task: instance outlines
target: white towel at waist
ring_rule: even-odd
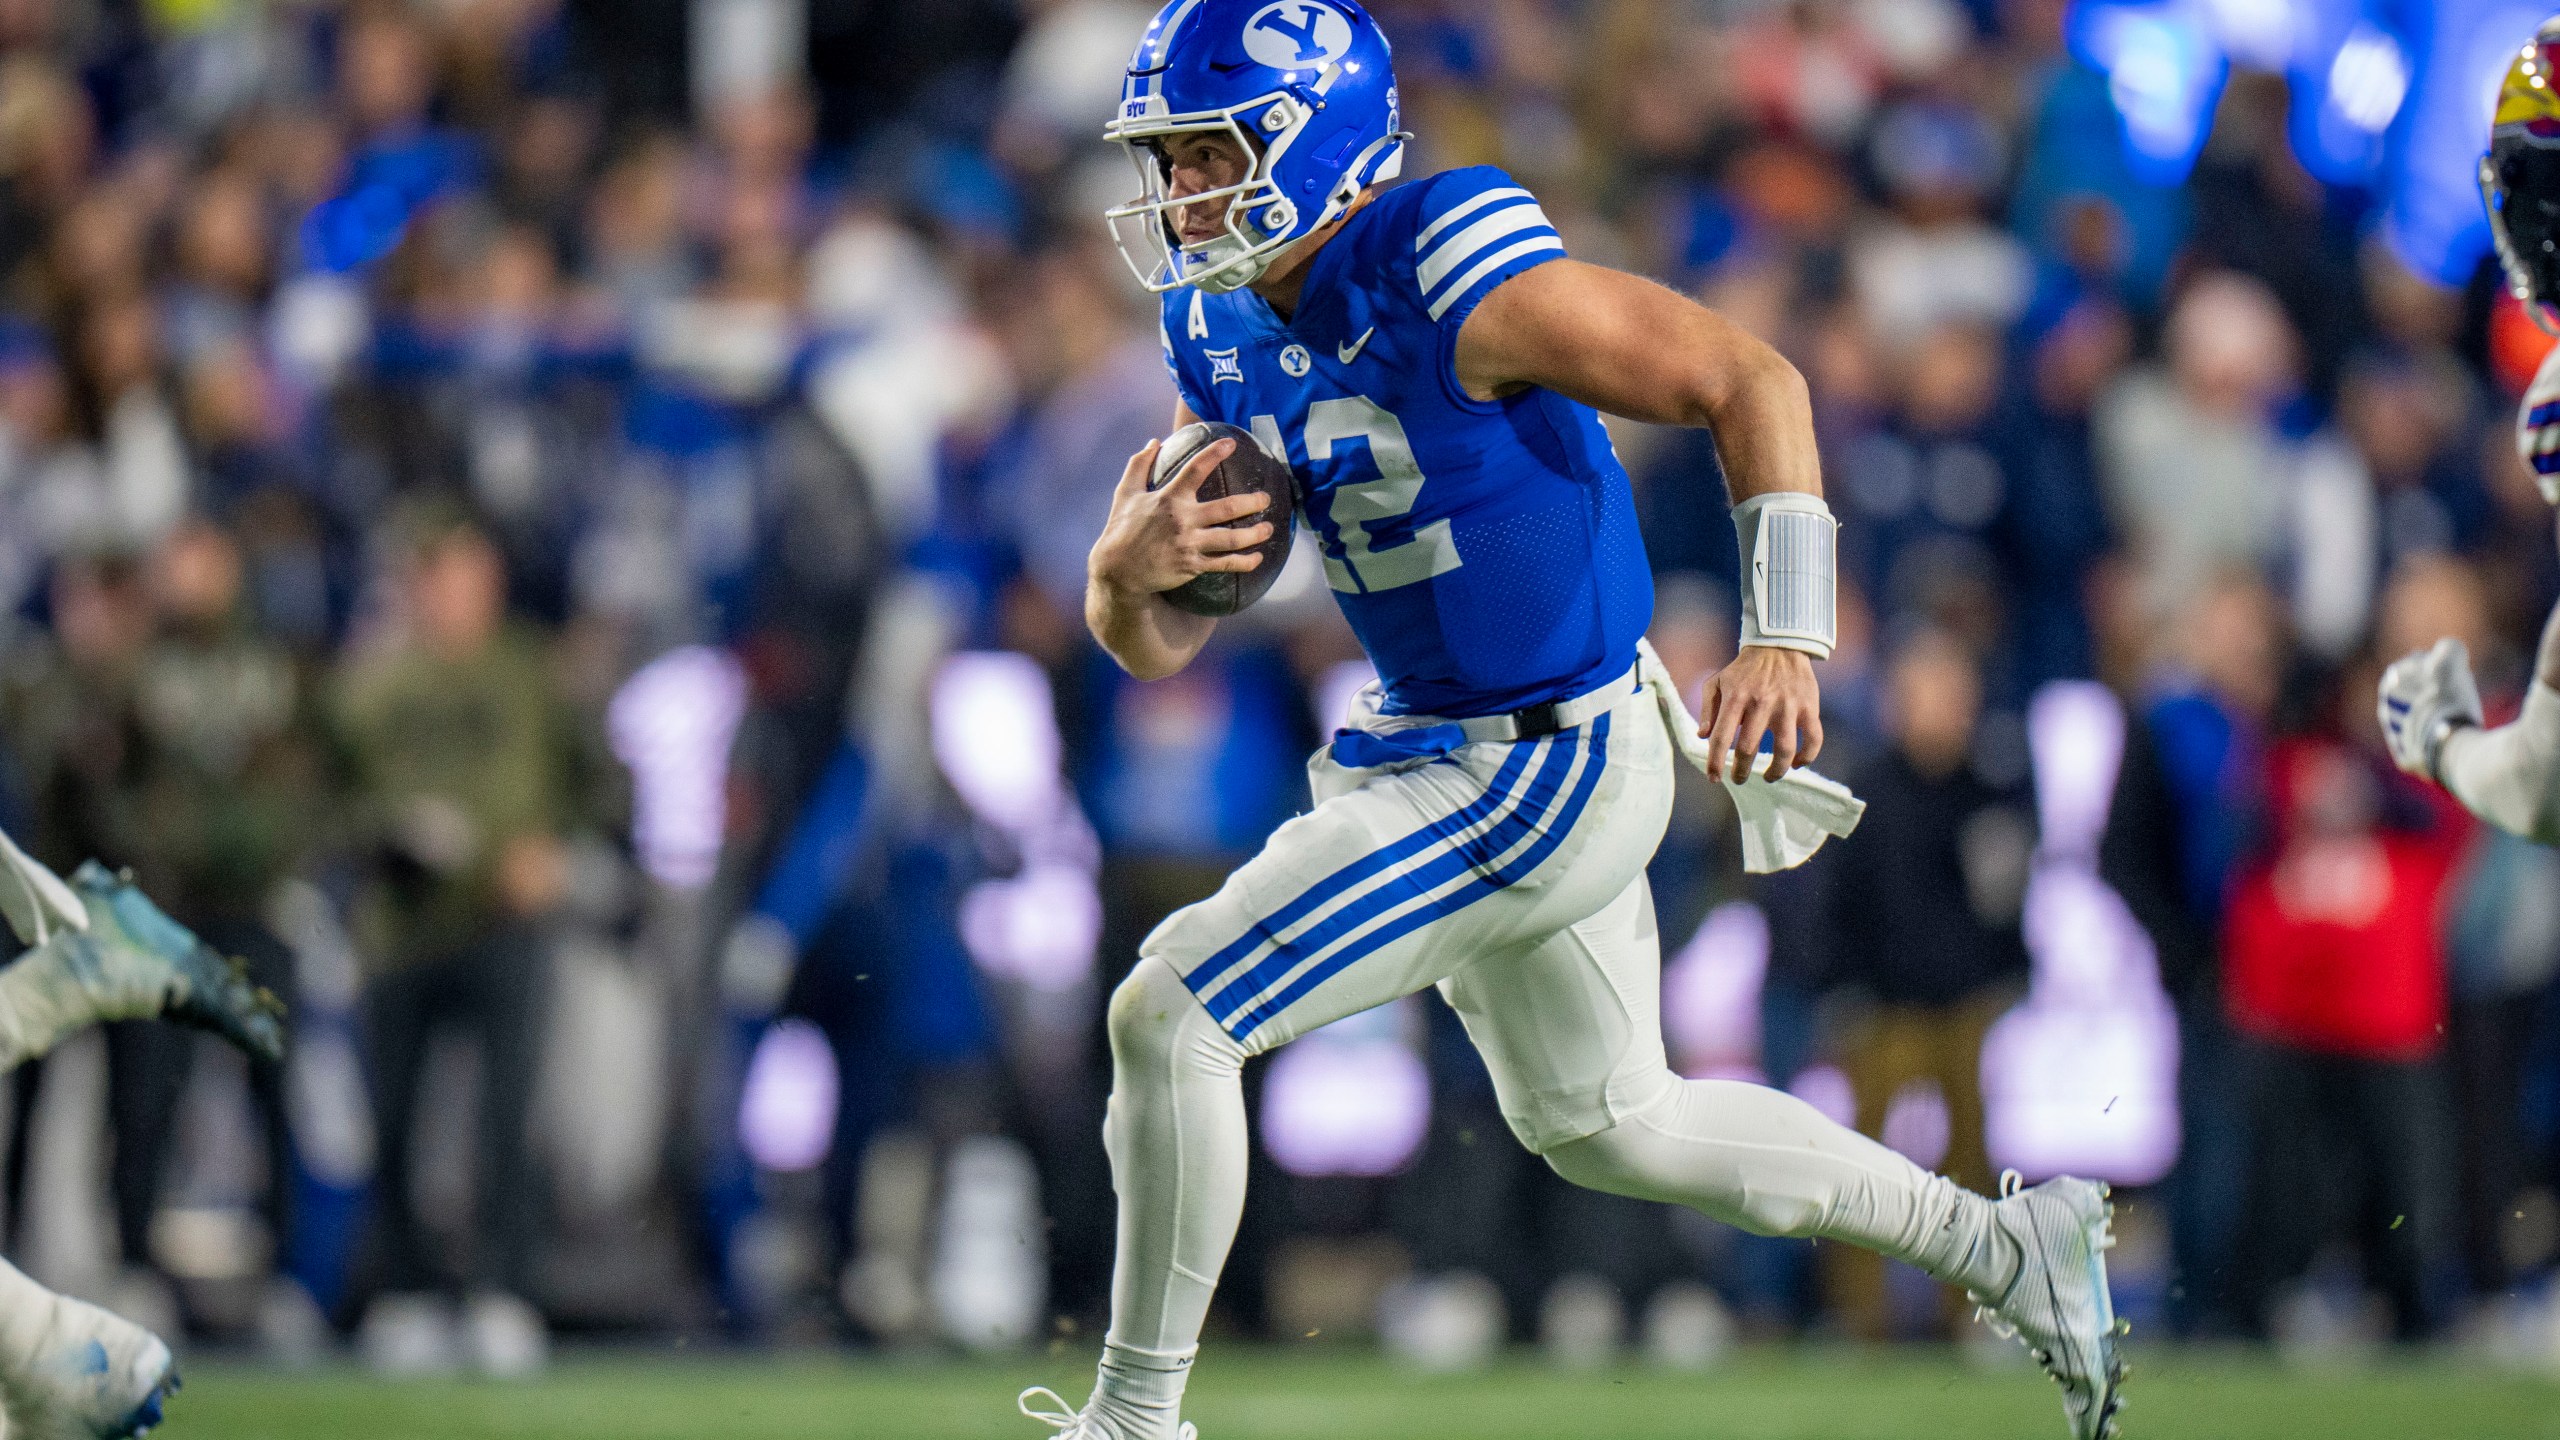
[[[1740,825],[1745,870],[1757,875],[1801,865],[1830,838],[1852,833],[1866,806],[1847,787],[1800,765],[1776,781],[1721,782],[1735,805]],[[1704,773],[1710,768],[1709,747],[1668,672],[1648,642],[1639,641],[1639,668],[1643,683],[1653,692],[1664,722],[1681,753]],[[1753,774],[1763,776],[1772,756],[1754,754]]]

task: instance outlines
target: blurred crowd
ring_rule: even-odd
[[[1148,9],[1136,0],[0,0],[0,822],[51,864],[114,863],[296,1005],[294,1058],[260,1074],[162,1029],[126,1025],[11,1082],[5,1235],[37,1275],[197,1335],[306,1358],[350,1335],[389,1371],[538,1365],[549,1330],[1008,1344],[1091,1336],[1112,1250],[1098,1006],[1157,919],[1206,894],[1305,800],[1301,763],[1366,671],[1306,560],[1178,678],[1129,681],[1082,634],[1082,563],[1123,463],[1173,412],[1153,316],[1097,220],[1135,182],[1097,135]],[[2544,347],[2486,269],[2462,292],[2421,281],[2367,234],[2372,196],[2315,182],[2288,151],[2282,79],[2236,73],[2191,177],[2160,187],[2126,165],[2107,80],[2063,49],[2064,0],[1379,0],[1415,139],[1404,173],[1499,163],[1537,194],[1575,254],[1680,286],[1776,344],[1809,378],[1843,545],[1842,650],[1824,669],[1829,771],[1869,799],[1866,826],[1802,871],[1746,882],[1721,795],[1689,786],[1654,870],[1681,1065],[1769,1078],[1979,1187],[2133,1116],[2149,1130],[2096,1162],[2130,1185],[2127,1307],[2194,1337],[2478,1334],[2560,1253],[2560,859],[2486,832],[2383,760],[2369,699],[2380,662],[2447,633],[2469,641],[2495,709],[2521,691],[2532,636],[2560,589],[2551,515],[2513,454],[2513,404]],[[1940,1335],[1958,1317],[1924,1282],[1568,1187],[1513,1147],[1454,1020],[1429,996],[1301,1041],[1251,1077],[1264,1142],[1221,1313],[1237,1333],[1381,1330],[1426,1360],[1512,1336],[1698,1356],[1728,1332]],[[1620,427],[1661,592],[1654,641],[1685,686],[1730,654],[1736,562],[1712,437]],[[2031,1125],[2028,1088],[2121,1052],[2136,1085]],[[2014,1019],[2097,994],[2032,1064]]]

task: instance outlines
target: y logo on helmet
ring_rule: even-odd
[[[1352,44],[1352,26],[1340,12],[1315,0],[1280,0],[1259,10],[1247,21],[1242,38],[1247,53],[1259,64],[1282,70],[1317,68],[1345,54]]]

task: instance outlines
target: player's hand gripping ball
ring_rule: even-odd
[[[1235,448],[1200,480],[1193,499],[1204,505],[1236,497],[1260,495],[1266,504],[1224,523],[1222,528],[1243,529],[1268,521],[1270,534],[1256,546],[1234,553],[1258,555],[1259,563],[1247,570],[1209,570],[1163,593],[1167,602],[1188,613],[1217,618],[1238,613],[1260,599],[1276,579],[1292,547],[1296,487],[1292,470],[1263,451],[1248,431],[1219,422],[1196,422],[1181,428],[1163,442],[1148,481],[1148,491],[1159,491],[1182,474],[1186,465],[1206,447],[1225,440]]]

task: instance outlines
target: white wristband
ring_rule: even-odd
[[[1782,490],[1755,495],[1732,507],[1741,564],[1740,601],[1742,646],[1769,646],[1800,651],[1821,660],[1829,657],[1837,642],[1836,599],[1836,522],[1821,496]]]

